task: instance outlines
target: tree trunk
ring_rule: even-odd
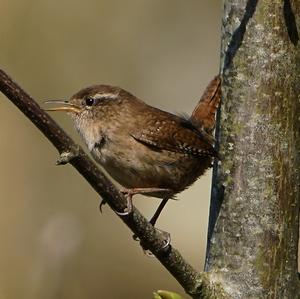
[[[222,33],[222,64],[223,80],[222,91],[223,95],[218,134],[220,160],[214,172],[212,207],[216,207],[223,200],[219,215],[216,222],[212,213],[206,266],[206,270],[214,273],[214,281],[220,283],[231,298],[300,298],[297,268],[298,236],[298,220],[300,193],[300,73],[300,57],[298,32],[300,13],[300,1],[259,0],[225,0]]]

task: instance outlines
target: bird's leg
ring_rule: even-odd
[[[171,189],[161,188],[156,188],[153,187],[149,188],[129,188],[131,189],[124,188],[120,189],[120,192],[124,194],[126,196],[127,200],[127,207],[124,212],[116,212],[117,214],[121,216],[125,216],[131,213],[132,211],[132,197],[137,194],[146,194],[158,192],[172,192],[172,190]],[[102,213],[102,206],[107,203],[106,202],[103,198],[99,206],[99,208],[100,212]]]
[[[120,192],[124,194],[126,196],[127,202],[127,206],[124,211],[125,212],[119,212],[115,211],[118,215],[122,216],[126,216],[132,213],[133,207],[132,201],[132,197],[137,194],[149,194],[158,192],[167,193],[171,193],[172,191],[171,189],[161,188],[156,188],[152,187],[154,188],[143,188],[121,189]],[[170,198],[171,197],[165,197],[160,204],[156,211],[152,217],[149,222],[150,222],[154,227],[156,222],[164,207]],[[155,228],[164,236],[165,240],[165,243],[163,247],[162,246],[162,250],[166,250],[170,244],[171,238],[169,233],[165,231]],[[144,251],[146,255],[151,256],[153,256],[151,252],[142,246]],[[99,207],[100,211],[102,211],[101,207],[105,204],[105,200],[102,200]],[[133,235],[134,240],[138,240],[137,236]]]
[[[167,203],[170,198],[168,197],[167,197],[162,200],[157,209],[152,217],[149,222],[154,226],[155,226],[156,222],[160,215],[163,209]],[[159,230],[161,232],[165,239],[165,244],[163,248],[163,249],[168,247],[171,241],[171,238],[170,233],[167,232],[159,229],[156,230]]]
[[[156,211],[152,217],[149,222],[150,223],[154,226],[155,226],[157,220],[166,204],[170,198],[171,197],[165,197],[161,202]],[[165,243],[162,248],[162,250],[163,250],[167,249],[170,244],[171,240],[171,238],[170,233],[166,232],[157,228],[155,229],[160,232],[164,237],[165,241]],[[152,257],[153,255],[150,251],[143,247],[143,249],[146,255]],[[133,235],[134,240],[138,240],[138,237],[135,235]]]
[[[163,209],[167,203],[169,199],[169,197],[165,198],[161,201],[161,202],[156,211],[152,217],[149,222],[154,226],[155,226],[157,220],[161,213]]]
[[[121,193],[134,195],[139,194],[149,194],[159,192],[165,193],[169,192],[173,192],[172,191],[171,189],[163,188],[150,187],[148,188],[129,188],[131,189],[124,188],[120,190],[121,192]]]
[[[156,188],[153,187],[149,188],[134,188],[128,189],[124,188],[119,191],[124,194],[126,196],[127,200],[127,208],[123,211],[125,212],[116,212],[117,214],[121,216],[125,216],[129,215],[132,211],[133,207],[132,202],[132,197],[137,194],[149,194],[157,192],[171,192],[171,190],[170,189],[162,188]]]

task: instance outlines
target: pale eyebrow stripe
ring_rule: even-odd
[[[106,93],[98,93],[94,95],[94,98],[99,98],[97,99],[106,98],[114,99],[118,98],[118,94]]]

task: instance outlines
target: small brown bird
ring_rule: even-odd
[[[212,134],[215,123],[215,113],[220,100],[220,78],[216,77],[209,85],[190,118],[184,118],[161,110],[148,105],[128,92],[120,88],[106,85],[97,85],[85,88],[71,97],[69,101],[51,101],[47,103],[59,103],[64,105],[46,110],[51,111],[64,111],[69,113],[72,118],[77,129],[95,160],[108,172],[110,176],[123,186],[128,199],[128,209],[121,215],[127,215],[131,210],[131,197],[135,194],[142,194],[164,199],[150,222],[154,225],[161,211],[168,200],[188,187],[211,166],[213,157],[217,157],[213,145],[214,141]]]

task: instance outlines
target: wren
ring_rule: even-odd
[[[82,89],[67,101],[50,101],[46,103],[53,103],[64,104],[58,107],[47,109],[47,111],[66,111],[71,117],[77,130],[81,136],[95,160],[106,170],[111,177],[124,187],[123,193],[127,194],[128,202],[128,211],[120,214],[125,215],[131,212],[131,198],[135,193],[164,199],[150,222],[154,225],[161,211],[168,200],[194,183],[212,164],[212,159],[217,156],[212,135],[215,123],[215,113],[220,101],[220,79],[217,75],[208,86],[191,117],[185,118],[166,112],[148,105],[130,93],[120,88],[106,85],[96,85]]]

